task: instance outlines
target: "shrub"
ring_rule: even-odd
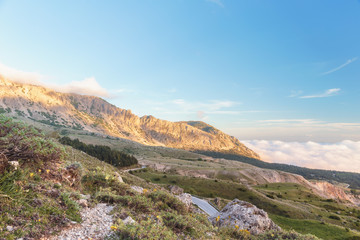
[[[65,193],[62,193],[61,196],[61,200],[64,205],[67,208],[66,213],[67,216],[70,220],[79,222],[81,221],[81,217],[79,212],[80,210],[80,208],[78,204],[70,198],[69,194]]]
[[[339,216],[335,215],[330,215],[329,218],[332,219],[337,220],[341,220],[341,218]]]
[[[166,213],[161,216],[163,221],[165,225],[171,228],[174,232],[178,234],[182,233],[187,234],[192,236],[194,235],[196,231],[195,227],[198,225],[193,223],[196,223],[189,217],[172,213],[168,212],[169,213]]]
[[[257,236],[257,239],[260,240],[276,240],[280,239],[295,240],[319,240],[318,238],[310,234],[302,235],[292,230],[290,231],[270,231],[263,234]]]
[[[15,122],[10,118],[0,115],[0,156],[8,161],[19,161],[20,165],[33,164],[35,163],[39,165],[44,164],[48,164],[51,162],[58,162],[63,158],[64,152],[63,148],[49,139],[46,139],[43,133],[41,133],[35,128],[19,123]]]
[[[90,172],[82,177],[82,185],[83,187],[87,192],[94,193],[98,191],[102,188],[108,188],[108,187],[118,195],[134,195],[133,191],[131,189],[128,185],[124,183],[120,183],[117,179],[111,176],[109,176],[105,174],[94,171],[95,172]]]
[[[184,203],[183,203],[177,198],[171,194],[168,193],[163,191],[155,191],[157,192],[152,192],[149,194],[149,198],[151,198],[160,208],[165,209],[167,205],[170,209],[172,209],[183,214],[187,212],[187,209]]]
[[[115,239],[130,239],[134,240],[141,239],[177,239],[177,236],[165,226],[157,223],[155,220],[149,219],[150,220],[141,221],[141,223],[139,224],[134,224],[136,225],[130,224],[126,225],[121,221],[120,220],[118,224],[114,226],[115,232],[117,238]]]
[[[117,201],[123,205],[128,207],[136,212],[147,213],[151,212],[151,210],[153,206],[153,204],[150,199],[145,196],[141,195],[136,195],[134,196],[119,196],[117,199]]]

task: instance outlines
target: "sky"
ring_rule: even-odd
[[[341,144],[345,141],[360,142],[360,30],[360,0],[354,0],[132,0],[112,1],[78,0],[50,1],[0,0],[0,74],[10,77],[18,81],[42,84],[64,92],[72,92],[99,96],[121,108],[130,109],[137,115],[150,115],[170,121],[199,120],[204,121],[242,140],[247,140],[258,147],[265,146],[260,141],[268,141],[268,146],[273,146],[272,141],[285,142]]]

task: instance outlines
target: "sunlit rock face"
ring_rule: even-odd
[[[66,93],[62,93],[56,92],[48,88],[26,84],[16,83],[0,77],[0,111],[10,115],[27,118],[47,124],[55,126],[60,126],[89,131],[99,134],[128,139],[144,144],[158,146],[162,146],[190,150],[213,151],[234,153],[253,158],[260,158],[257,154],[249,149],[238,140],[203,122],[172,122],[159,119],[152,116],[147,116],[139,117],[135,115],[129,110],[121,109],[97,97]]]
[[[263,210],[258,208],[250,203],[236,199],[235,199],[229,203],[216,215],[211,216],[209,219],[215,226],[224,227],[231,227],[236,228],[240,230],[246,230],[255,235],[263,233],[270,230],[280,230],[280,228],[269,218],[267,213]]]

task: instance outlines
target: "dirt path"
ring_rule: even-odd
[[[105,204],[99,204],[92,208],[84,208],[81,213],[83,221],[82,223],[75,226],[73,228],[62,231],[58,236],[54,236],[48,239],[49,240],[85,240],[83,239],[90,240],[88,239],[98,240],[103,239],[111,233],[111,227],[113,220],[111,215],[109,215],[114,206],[108,206]]]

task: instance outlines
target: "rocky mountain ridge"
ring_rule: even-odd
[[[13,82],[0,76],[0,111],[9,115],[15,116],[19,116],[54,126],[71,128],[88,131],[94,133],[127,139],[148,145],[157,146],[163,146],[195,151],[200,150],[235,153],[246,157],[259,159],[259,156],[240,142],[239,140],[224,133],[207,124],[200,122],[174,122],[158,119],[152,116],[146,116],[140,117],[134,114],[129,110],[119,108],[98,97],[66,93],[60,93],[44,87]],[[204,125],[208,127],[204,130],[196,125]]]

